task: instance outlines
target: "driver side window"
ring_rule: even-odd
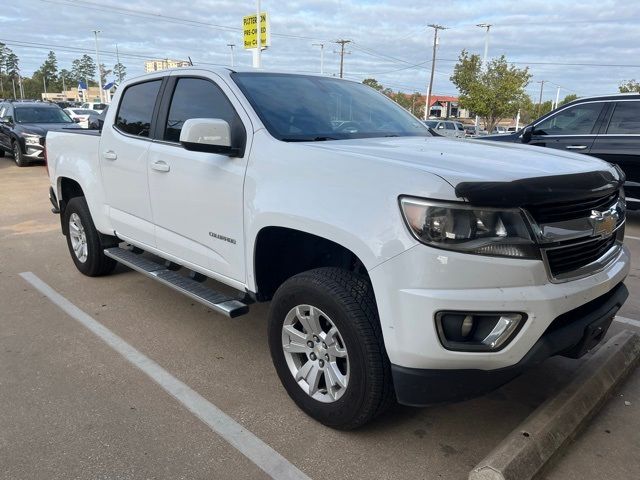
[[[604,103],[599,102],[577,105],[566,109],[546,119],[535,126],[533,133],[535,135],[582,135],[591,134],[596,124],[599,115],[602,110]]]

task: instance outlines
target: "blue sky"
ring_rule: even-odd
[[[397,1],[315,0],[302,1],[262,0],[262,7],[271,17],[272,45],[263,55],[263,67],[289,71],[318,72],[320,53],[314,43],[325,43],[325,74],[338,73],[338,46],[331,42],[341,38],[353,40],[345,60],[345,76],[358,80],[373,76],[385,86],[404,91],[425,91],[430,65],[433,30],[426,26],[433,22],[448,27],[441,35],[434,84],[435,94],[456,94],[455,88],[448,79],[461,49],[481,54],[484,46],[484,31],[475,24],[491,22],[489,57],[503,55],[520,66],[529,65],[533,78],[528,91],[536,100],[540,86],[536,81],[546,80],[544,99],[555,97],[557,85],[561,86],[561,98],[570,93],[588,95],[615,92],[620,81],[631,78],[640,79],[640,2],[605,0],[573,2],[533,0],[507,1]],[[130,76],[142,74],[144,58],[192,58],[194,64],[229,65],[229,43],[236,44],[236,63],[250,67],[252,55],[242,49],[241,18],[255,10],[255,1],[207,0],[21,0],[6,3],[0,13],[0,39],[19,55],[23,74],[29,75],[41,64],[49,48],[57,52],[60,66],[68,69],[73,59],[94,48],[92,29],[99,29],[103,62],[110,68],[115,62],[114,53],[116,43]]]

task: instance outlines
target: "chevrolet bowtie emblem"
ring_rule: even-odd
[[[590,218],[589,218],[593,227],[593,235],[600,237],[608,237],[615,231],[619,216],[615,209],[610,209],[612,210],[602,211],[592,210]]]

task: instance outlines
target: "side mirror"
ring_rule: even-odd
[[[230,125],[225,120],[209,118],[194,118],[184,121],[180,135],[180,142],[186,150],[221,154],[235,157],[240,155],[240,149],[231,145],[231,132]]]
[[[534,126],[530,125],[523,129],[521,136],[521,139],[522,143],[529,143],[531,140]]]
[[[11,124],[13,123],[13,120],[11,116],[6,116],[1,118],[0,119],[0,123]]]
[[[446,127],[442,124],[438,125],[437,128],[438,130],[443,129]]]

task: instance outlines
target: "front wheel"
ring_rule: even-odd
[[[299,274],[286,281],[277,291],[271,304],[268,332],[271,355],[277,372],[283,385],[296,404],[309,415],[327,426],[346,430],[356,428],[366,423],[387,409],[394,399],[389,361],[385,351],[372,287],[368,280],[351,272],[336,268],[321,268]]]
[[[64,220],[68,229],[67,236],[67,244],[73,261],[79,271],[88,276],[100,276],[109,274],[113,271],[117,262],[103,254],[103,249],[115,245],[115,240],[110,245],[104,245],[92,220],[88,206],[84,197],[74,197],[68,203],[64,211]]]
[[[18,141],[14,141],[12,145],[13,156],[15,162],[18,167],[23,167],[28,166],[29,162],[25,159],[24,155]]]

